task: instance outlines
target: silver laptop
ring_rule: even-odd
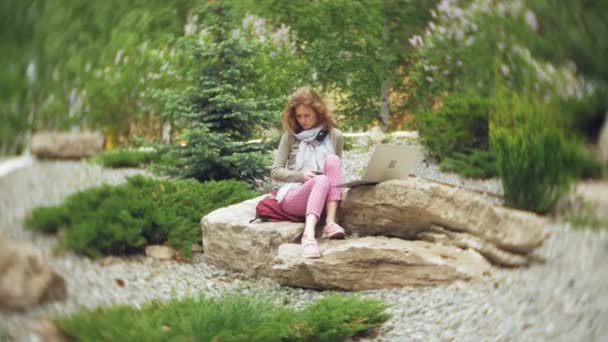
[[[423,153],[420,147],[402,145],[380,144],[376,146],[369,161],[362,179],[348,182],[336,185],[336,187],[350,188],[363,185],[373,185],[385,181],[395,179],[407,179],[416,166],[424,159]]]

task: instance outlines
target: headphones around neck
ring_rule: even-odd
[[[320,131],[319,132],[315,138],[318,142],[323,142],[327,136],[328,134],[328,130],[325,128]]]

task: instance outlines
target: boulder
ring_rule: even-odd
[[[424,286],[448,283],[457,280],[477,279],[490,270],[490,265],[478,252],[421,241],[408,241],[394,238],[378,237],[365,237],[352,239],[323,241],[320,245],[322,259],[307,259],[302,257],[301,244],[284,244],[279,247],[276,265],[272,268],[272,277],[282,284],[296,287],[350,290],[362,290],[411,286]]]
[[[0,289],[0,309],[5,310],[24,310],[49,301],[58,300],[64,300],[67,295],[66,284],[64,279],[50,268],[50,267],[36,251],[31,246],[13,242],[3,238],[0,238]]]
[[[489,270],[492,264],[512,267],[521,266],[540,259],[531,253],[544,239],[544,220],[534,214],[493,205],[482,196],[454,187],[412,177],[408,180],[384,182],[375,186],[358,187],[349,191],[339,210],[340,221],[350,233],[350,237],[341,241],[319,240],[322,257],[318,259],[304,259],[299,241],[305,224],[285,222],[250,222],[255,216],[255,207],[263,196],[211,212],[201,220],[205,258],[211,264],[256,276],[268,276],[285,285],[309,288],[354,290],[431,285],[478,278]]]
[[[304,227],[304,223],[276,222],[249,222],[255,215],[255,206],[263,196],[211,212],[202,219],[203,245],[206,259],[210,264],[255,276],[264,276],[273,278],[285,285],[324,289],[338,289],[355,290],[409,286],[431,285],[463,279],[475,279],[489,268],[489,263],[476,251],[422,241],[409,241],[380,237],[350,238],[342,241],[328,240],[319,240],[323,255],[321,259],[313,260],[303,258],[299,240]],[[369,274],[374,274],[376,279],[370,279]]]
[[[417,177],[411,177],[407,180],[394,180],[381,183],[375,186],[362,186],[350,190],[342,202],[339,212],[339,221],[349,231],[360,236],[374,236],[381,235],[409,239],[417,239],[421,233],[430,232],[432,226],[438,226],[450,231],[467,234],[507,252],[513,253],[526,254],[531,252],[542,243],[546,235],[544,231],[545,220],[539,216],[531,213],[493,205],[481,195],[456,187],[430,181]]]
[[[296,243],[304,229],[304,223],[279,222],[273,223],[256,222],[252,223],[248,222],[255,217],[255,208],[257,204],[265,195],[237,204],[216,210],[203,217],[201,222],[203,238],[203,247],[206,259],[211,263],[218,266],[254,275],[266,275],[272,267],[279,245],[287,243]]]
[[[39,158],[54,159],[78,159],[91,157],[101,151],[104,145],[104,137],[100,132],[77,133],[40,132],[39,132],[33,135],[31,143],[31,153]]]

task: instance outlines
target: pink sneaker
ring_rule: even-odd
[[[323,232],[323,236],[327,238],[334,239],[344,238],[345,236],[345,232],[343,228],[341,226],[334,222],[329,225],[326,225]]]
[[[302,238],[301,242],[303,249],[303,254],[304,258],[320,258],[320,253],[317,242],[314,238],[310,240]]]

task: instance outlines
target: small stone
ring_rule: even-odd
[[[150,245],[152,246],[147,246],[145,250],[147,256],[157,260],[166,260],[171,259],[173,258],[175,254],[175,250],[172,248],[168,246],[158,245]]]

